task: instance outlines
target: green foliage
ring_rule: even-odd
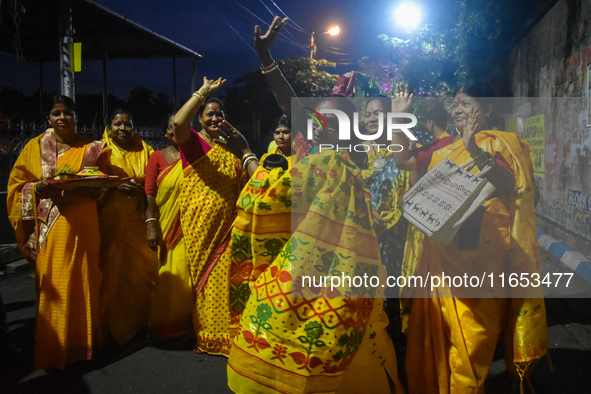
[[[529,22],[543,7],[548,1],[543,0],[534,4],[528,0],[458,0],[459,12],[456,31],[458,44],[457,53],[458,62],[461,66],[460,72],[461,80],[473,78],[485,79],[491,72],[496,65],[503,63]]]
[[[330,94],[333,85],[337,84],[339,76],[328,72],[323,69],[336,67],[336,64],[323,59],[315,60],[311,60],[306,57],[299,57],[297,58],[290,58],[280,62],[280,68],[286,78],[290,83],[295,92],[298,97],[322,97]]]
[[[407,40],[381,34],[379,38],[383,41],[389,55],[386,59],[373,61],[366,57],[362,58],[359,63],[360,70],[367,75],[378,85],[381,92],[385,94],[390,94],[395,83],[404,81],[410,84],[418,97],[429,96],[443,96],[449,93],[457,81],[457,74],[458,64],[455,49],[458,44],[454,33],[449,31],[445,32],[438,31],[429,26],[425,26],[419,29],[413,30]]]
[[[393,83],[408,82],[417,96],[443,96],[451,94],[456,85],[469,79],[489,79],[495,68],[502,73],[509,54],[528,25],[551,1],[544,0],[534,5],[529,0],[454,0],[450,5],[454,19],[449,21],[445,27],[430,25],[407,31],[408,38],[404,40],[383,34],[379,36],[386,48],[387,57],[380,60],[364,58],[360,62],[360,71],[368,75],[380,88],[382,92],[388,94],[392,90]]]

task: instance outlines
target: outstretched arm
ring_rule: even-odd
[[[254,33],[254,46],[261,62],[261,70],[265,75],[277,102],[283,113],[291,120],[291,99],[297,97],[294,91],[277,66],[270,53],[270,47],[275,38],[288,21],[288,17],[281,20],[277,15],[269,27],[268,31],[262,36],[260,26],[256,25]]]
[[[188,139],[191,133],[191,128],[190,123],[197,113],[200,107],[205,101],[208,95],[218,90],[226,81],[225,79],[219,78],[215,81],[204,77],[204,82],[200,89],[194,93],[191,97],[179,110],[175,115],[174,120],[174,134],[179,145],[185,143]]]

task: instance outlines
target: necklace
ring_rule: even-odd
[[[377,150],[375,151],[376,157],[372,164],[375,168],[380,169],[381,169],[386,166],[386,161],[384,158],[388,152],[387,148],[385,148],[383,153],[382,156],[378,156],[378,152]]]
[[[169,152],[171,156],[173,161],[175,161],[180,158],[180,151],[172,145],[169,148]]]
[[[203,138],[207,141],[209,145],[213,147],[214,143],[213,139],[203,130],[202,130],[199,132]]]

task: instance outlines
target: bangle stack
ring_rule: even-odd
[[[480,168],[481,167],[487,164],[488,164],[492,165],[494,163],[494,159],[490,153],[485,151],[481,148],[478,149],[480,149],[478,154],[474,156],[470,155],[475,165]]]
[[[250,154],[245,154],[242,159],[243,169],[246,171],[250,163],[254,160],[258,160],[256,156],[252,153],[248,153]]]
[[[151,222],[156,222],[157,220],[157,218],[149,218],[145,220],[146,225],[147,224]]]
[[[278,70],[278,65],[276,61],[273,61],[270,65],[266,66],[261,65],[260,67],[262,74],[266,74],[276,70],[277,68]]]
[[[198,92],[200,91],[196,91],[191,95],[193,96],[200,100],[201,100],[202,104],[203,102],[204,104],[205,100],[204,96],[200,93]]]

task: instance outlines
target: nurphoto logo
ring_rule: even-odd
[[[338,109],[320,109],[317,111],[309,107],[304,107],[305,113],[308,117],[307,122],[307,139],[312,141],[313,137],[314,129],[320,129],[330,133],[338,132],[338,141],[351,141],[351,129],[358,140],[365,141],[374,141],[380,139],[385,131],[387,140],[392,141],[392,134],[401,131],[411,140],[416,141],[417,139],[409,129],[415,127],[417,123],[417,118],[412,113],[405,113],[389,112],[379,118],[377,131],[373,134],[365,134],[360,131],[359,126],[360,121],[358,112],[354,112],[351,120],[348,114]],[[365,144],[358,144],[352,145],[328,144],[324,143],[318,145],[318,150],[330,149],[364,152],[369,151],[369,147]],[[405,148],[399,144],[374,144],[380,149],[386,148],[391,152],[401,152]],[[323,115],[335,115],[338,125],[337,130],[331,129]],[[410,119],[410,122],[400,123],[401,121]],[[384,128],[384,118],[386,124]]]

